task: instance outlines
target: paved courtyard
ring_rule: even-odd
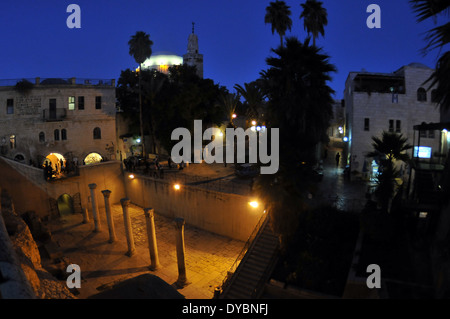
[[[102,291],[102,288],[108,287],[123,280],[143,274],[152,274],[159,277],[172,286],[177,281],[178,273],[175,240],[175,226],[173,220],[155,213],[155,224],[159,258],[161,266],[157,271],[149,271],[150,260],[147,242],[147,231],[143,208],[131,204],[129,208],[136,250],[135,254],[129,257],[124,254],[128,251],[125,233],[122,209],[120,203],[111,206],[117,238],[117,242],[109,243],[109,233],[104,209],[100,209],[101,221],[101,232],[94,232],[94,222],[90,213],[90,223],[82,224],[82,214],[67,215],[50,224],[54,241],[60,246],[63,255],[71,263],[79,264],[81,271],[82,281],[77,298],[87,298]],[[228,271],[244,246],[244,242],[218,235],[186,225],[185,232],[186,266],[187,279],[190,284],[177,291],[188,299],[209,299],[213,297],[214,287],[221,284]]]

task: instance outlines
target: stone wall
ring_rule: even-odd
[[[75,299],[73,295],[63,283],[55,278],[42,267],[41,262],[41,257],[36,243],[31,233],[29,228],[22,218],[17,214],[10,196],[4,191],[1,192],[0,236],[0,274],[2,279],[0,285],[0,298],[27,299],[37,298],[42,299]]]
[[[125,185],[127,197],[135,204],[144,208],[149,207],[154,208],[156,213],[172,218],[180,217],[184,218],[187,224],[218,234],[229,237],[234,239],[246,241],[254,229],[263,213],[263,209],[261,206],[255,209],[249,205],[250,197],[213,191],[203,188],[181,185],[180,190],[175,190],[172,184],[163,180],[155,179],[148,177],[136,176],[133,180],[125,176]]]
[[[99,208],[104,208],[103,196],[101,190],[108,189],[112,191],[110,201],[112,203],[117,203],[125,196],[125,192],[122,174],[121,163],[117,161],[112,161],[94,164],[79,167],[79,176],[45,182],[43,175],[43,171],[39,169],[0,157],[0,186],[8,191],[16,204],[16,208],[20,214],[29,211],[35,211],[39,217],[50,216],[55,209],[54,205],[59,197],[64,194],[69,194],[73,199],[78,193],[80,197],[81,206],[92,210],[91,204],[90,191],[88,185],[92,183],[97,184],[96,194]]]

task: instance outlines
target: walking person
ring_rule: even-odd
[[[336,161],[336,167],[338,168],[339,167],[340,157],[341,157],[339,151],[336,155],[335,159]]]

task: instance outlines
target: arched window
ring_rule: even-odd
[[[39,142],[43,142],[41,143],[45,142],[45,134],[44,132],[40,132],[39,135]]]
[[[94,128],[93,133],[93,138],[96,139],[101,139],[101,129],[99,127],[95,127],[97,128]]]
[[[439,102],[437,96],[437,90],[435,89],[434,88],[431,92],[431,102],[436,103],[438,103]]]
[[[60,137],[60,134],[58,129],[55,129],[54,132],[54,139],[55,141],[59,141]]]
[[[62,129],[61,132],[61,139],[63,140],[67,140],[67,133],[66,129]]]
[[[427,93],[425,89],[423,88],[419,88],[417,91],[417,100],[421,102],[423,102],[427,101]]]

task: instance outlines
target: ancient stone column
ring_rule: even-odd
[[[94,232],[100,232],[101,230],[101,223],[99,218],[98,209],[98,205],[97,203],[95,190],[97,186],[95,183],[93,183],[88,185],[90,189],[91,197],[92,208],[93,212],[93,216],[95,227]]]
[[[176,249],[177,253],[178,271],[179,275],[176,284],[178,287],[182,287],[188,284],[186,274],[185,259],[185,255],[184,232],[184,228],[185,222],[183,218],[175,218],[176,238]]]
[[[121,198],[121,203],[123,210],[123,214],[125,230],[127,240],[128,248],[128,252],[125,254],[130,257],[135,253],[135,248],[133,235],[132,230],[130,217],[128,209],[129,203],[130,205],[130,200],[127,198],[123,198],[122,200]]]
[[[156,236],[154,220],[154,209],[152,208],[145,208],[144,211],[145,216],[146,220],[148,240],[148,245],[150,257],[151,264],[150,265],[150,270],[156,270],[160,267],[159,260],[158,251],[157,247]]]
[[[104,196],[105,206],[105,208],[107,220],[109,232],[110,237],[109,242],[112,243],[116,241],[116,236],[115,232],[114,223],[112,217],[109,199],[110,197],[111,191],[109,190],[103,190],[102,192]]]
[[[89,218],[88,209],[84,207],[83,209],[82,207],[83,217],[83,221],[82,223],[84,224],[89,223]]]

